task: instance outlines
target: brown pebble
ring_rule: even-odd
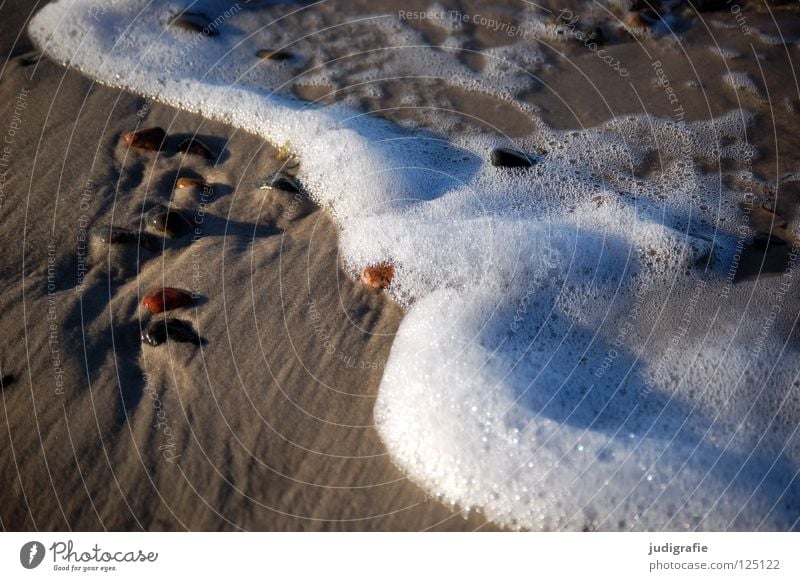
[[[381,264],[369,266],[364,268],[361,274],[361,282],[374,289],[384,289],[389,286],[394,276],[394,266],[388,263],[381,263]]]
[[[128,146],[139,149],[154,151],[160,150],[166,137],[166,133],[162,127],[154,127],[152,128],[140,129],[124,134],[123,139]]]
[[[185,177],[179,177],[175,183],[175,189],[182,189],[195,188],[204,189],[206,186],[205,182],[201,179],[197,178]]]

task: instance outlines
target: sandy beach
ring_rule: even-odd
[[[42,54],[25,31],[29,17],[42,8],[17,0],[2,5],[0,132],[4,137],[0,214],[4,250],[0,258],[0,369],[3,379],[0,425],[0,525],[3,530],[216,531],[391,531],[500,530],[506,527],[451,502],[457,494],[437,494],[423,476],[408,476],[419,451],[393,457],[375,426],[375,404],[397,332],[407,310],[403,288],[393,294],[364,286],[342,254],[336,217],[306,194],[258,188],[263,176],[286,167],[283,146],[226,123],[97,81]],[[466,88],[437,75],[381,80],[377,93],[360,86],[362,69],[391,70],[387,60],[337,68],[339,46],[319,41],[319,65],[339,86],[298,75],[285,91],[302,99],[356,106],[403,127],[425,127],[432,115],[453,131],[480,132],[498,143],[543,135],[542,124],[556,131],[586,130],[632,114],[694,123],[745,110],[755,119],[747,128],[747,144],[758,151],[746,175],[732,159],[693,160],[733,191],[754,193],[719,203],[748,207],[747,237],[725,298],[691,311],[683,345],[706,338],[706,314],[718,306],[757,322],[766,315],[796,244],[799,95],[793,62],[799,55],[800,11],[771,3],[774,14],[753,2],[741,6],[748,27],[729,7],[685,16],[678,35],[628,35],[609,25],[603,55],[579,41],[550,40],[536,74],[504,95]],[[764,529],[796,530],[800,518],[797,386],[789,367],[762,382],[771,387],[744,416],[756,448],[781,468],[761,474],[785,491],[757,506],[753,520],[730,519],[729,529],[747,528],[763,517]],[[508,26],[460,23],[469,40],[455,60],[478,76],[489,66],[482,53],[525,41],[519,9],[465,0],[445,3],[459,14],[482,14]],[[203,344],[169,342],[153,348],[140,339],[155,316],[140,303],[145,294],[158,286],[187,289],[196,303],[167,313],[191,323]],[[372,15],[431,10],[424,2],[326,3],[287,16],[281,25],[289,31]],[[633,332],[656,363],[674,339],[674,323],[687,313],[687,293],[656,298],[667,312]],[[767,353],[748,371],[779,367],[796,352],[797,292],[789,291],[767,333],[788,351]],[[719,399],[702,390],[704,374],[662,394],[665,401],[683,397],[693,412],[711,418]],[[180,211],[192,226],[189,234],[171,239],[154,230],[148,214],[160,203]],[[562,526],[571,530],[623,530],[634,526],[632,519],[606,519],[588,509]],[[162,126],[168,135],[160,152],[130,148],[123,140],[127,131]],[[152,236],[151,244],[105,244],[97,233],[112,225]],[[435,47],[447,37],[437,22],[400,15],[398,19]],[[632,304],[624,300],[601,322],[579,319],[588,328],[615,337],[615,323]],[[631,183],[651,179],[666,160],[653,155],[631,170]],[[721,286],[731,269],[730,258],[699,257]],[[214,159],[179,152],[181,142],[194,136],[210,147]],[[552,6],[552,16],[589,18],[578,2]],[[723,474],[755,496],[760,476],[740,484],[735,466]],[[354,37],[358,47],[392,45],[377,32],[373,38]],[[198,178],[209,186],[176,188],[177,177]],[[563,424],[588,430],[596,424],[568,417]],[[760,326],[755,327],[739,344],[756,345]],[[731,445],[749,467],[748,447]],[[590,17],[603,22],[612,18],[597,7]],[[708,437],[715,450],[729,450],[726,442]],[[591,197],[598,209],[608,197]],[[586,350],[590,364],[603,359]],[[690,526],[671,521],[666,530]]]

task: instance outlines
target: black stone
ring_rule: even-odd
[[[199,33],[205,36],[217,36],[219,33],[208,16],[200,12],[185,11],[174,18],[170,24],[189,31]]]
[[[277,172],[269,175],[257,183],[257,187],[260,189],[267,189],[272,188],[292,193],[299,193],[301,190],[300,184],[292,177],[281,172]]]
[[[293,54],[287,51],[279,50],[274,50],[264,49],[266,50],[261,50],[256,53],[257,57],[263,60],[285,61],[294,58]]]
[[[192,223],[181,213],[177,210],[159,204],[147,213],[147,222],[156,230],[165,234],[171,238],[180,238],[194,231]]]
[[[168,340],[177,342],[190,343],[197,345],[205,344],[206,341],[195,332],[190,322],[181,319],[173,318],[152,320],[141,336],[142,341],[152,346],[158,346],[168,341]]]
[[[0,379],[0,388],[4,389],[8,387],[13,384],[17,380],[13,374],[7,374]]]
[[[492,165],[496,167],[531,167],[539,160],[535,157],[513,149],[501,147],[493,149],[490,156]]]
[[[138,232],[121,227],[100,225],[92,229],[92,235],[99,240],[107,244],[119,244],[140,245],[149,250],[156,250],[158,246],[157,242],[153,236],[143,232]]]
[[[191,137],[178,144],[177,151],[189,154],[197,155],[206,159],[214,159],[217,157],[211,149],[196,137]]]

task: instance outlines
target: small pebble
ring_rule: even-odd
[[[276,172],[268,176],[256,184],[259,189],[266,189],[273,188],[292,193],[297,193],[301,190],[299,183],[292,177],[280,172]]]
[[[386,263],[370,266],[364,268],[361,274],[361,282],[374,289],[384,289],[388,287],[394,276],[394,266]]]
[[[208,160],[216,158],[216,156],[212,151],[212,150],[196,137],[190,137],[179,144],[177,150],[184,153],[196,155]]]
[[[194,304],[194,299],[189,292],[181,289],[170,287],[161,287],[153,290],[146,294],[142,301],[143,305],[155,314]]]
[[[18,61],[20,66],[27,67],[38,64],[41,61],[42,57],[41,53],[35,52],[31,52],[26,55],[20,56]]]
[[[156,230],[165,234],[171,238],[177,238],[182,237],[194,231],[192,223],[181,213],[177,209],[172,209],[162,205],[158,205],[148,212],[147,219],[148,223]]]
[[[198,335],[194,330],[190,322],[184,320],[173,318],[152,320],[141,336],[142,341],[152,346],[158,346],[169,340],[177,342],[183,342],[201,345],[206,341]]]
[[[203,34],[205,36],[217,36],[219,33],[208,16],[200,12],[185,11],[174,18],[170,24],[189,31]]]
[[[156,250],[158,246],[157,240],[152,236],[143,232],[138,232],[121,227],[102,225],[94,227],[91,232],[93,237],[107,244],[121,244],[140,245],[149,250]]]
[[[16,379],[13,374],[8,374],[3,376],[0,380],[0,388],[4,389],[8,387],[14,383]]]
[[[292,59],[295,56],[291,53],[286,51],[280,50],[274,50],[264,49],[266,50],[261,50],[256,53],[257,57],[263,60],[283,61]]]
[[[508,148],[502,147],[493,149],[490,156],[492,165],[496,167],[530,167],[537,163],[538,159],[522,152]]]
[[[192,188],[205,189],[207,186],[205,182],[201,179],[197,178],[185,177],[179,177],[175,183],[175,189],[187,189]]]
[[[162,127],[158,127],[149,128],[132,131],[124,134],[123,139],[125,143],[131,147],[144,150],[155,151],[159,151],[162,147],[167,134]]]

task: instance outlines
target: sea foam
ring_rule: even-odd
[[[500,525],[530,529],[789,529],[797,526],[797,398],[791,397],[797,366],[778,333],[761,333],[772,295],[749,283],[732,285],[728,274],[751,232],[741,216],[742,195],[728,189],[720,173],[706,171],[724,161],[741,174],[756,152],[745,139],[752,117],[740,110],[710,121],[690,124],[643,116],[618,118],[601,126],[577,131],[556,131],[537,121],[538,132],[514,146],[547,152],[530,170],[503,170],[486,163],[495,140],[478,133],[456,133],[447,125],[420,128],[401,127],[346,107],[310,105],[285,96],[295,74],[285,63],[262,64],[254,54],[270,40],[273,49],[293,41],[281,24],[249,6],[216,1],[193,2],[190,9],[206,12],[220,34],[211,38],[168,25],[189,3],[118,0],[101,9],[91,0],[61,0],[44,7],[32,20],[28,31],[47,56],[99,80],[240,127],[290,148],[302,162],[299,180],[341,225],[341,250],[348,269],[388,260],[397,266],[392,295],[407,308],[388,361],[375,410],[376,426],[395,461],[414,481],[447,502],[480,510]],[[289,48],[312,60],[317,36],[327,34],[325,47],[350,45],[368,65],[355,75],[368,86],[394,74],[434,75],[462,88],[507,100],[531,79],[506,58],[547,65],[531,43],[492,49],[486,70],[476,74],[447,51],[460,43],[452,36],[436,51],[395,16],[377,16],[355,25],[360,34],[332,34],[322,22]],[[320,66],[315,83],[336,83],[337,63]],[[381,38],[391,50],[368,52]]]

